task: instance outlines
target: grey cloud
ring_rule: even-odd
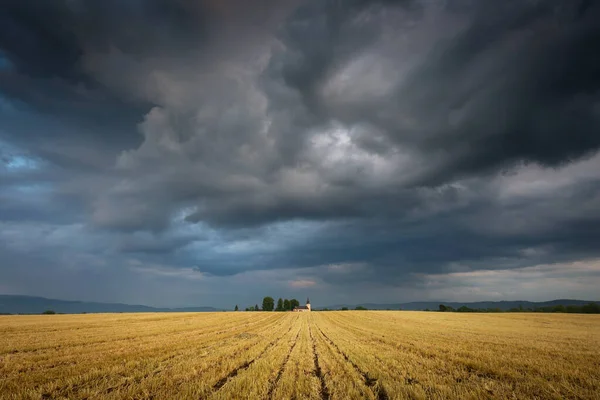
[[[318,103],[329,107],[333,116],[351,123],[369,122],[378,127],[399,146],[409,146],[430,156],[440,158],[441,162],[414,183],[437,184],[461,175],[500,168],[520,160],[530,160],[554,166],[598,149],[598,99],[597,60],[589,55],[597,52],[599,7],[589,7],[576,19],[564,18],[565,9],[576,8],[577,3],[549,2],[507,2],[501,6],[487,1],[458,13],[431,11],[436,23],[449,29],[440,31],[432,47],[416,51],[414,65],[407,66],[404,76],[388,82],[388,92],[373,99],[363,94],[357,99],[333,98]],[[368,66],[372,69],[388,57],[397,69],[402,69],[411,50],[408,46],[376,49],[375,55],[381,57]],[[349,88],[358,86],[364,75],[346,76]],[[309,42],[303,46],[293,48],[310,59],[312,55]],[[411,17],[416,26],[429,23],[426,17],[416,14]],[[314,70],[302,68],[316,84],[322,77]],[[395,38],[405,32],[395,30]],[[418,41],[418,28],[412,28]],[[315,56],[314,64],[318,65],[321,59]],[[328,64],[335,66],[335,59]],[[301,65],[313,65],[306,61]]]
[[[3,96],[18,112],[2,112],[6,130],[19,131],[20,135],[12,138],[37,148],[42,155],[56,162],[67,162],[69,158],[77,157],[78,149],[70,152],[59,149],[94,144],[97,150],[104,150],[114,163],[115,151],[140,145],[136,127],[152,104],[145,98],[116,89],[117,84],[103,80],[91,64],[102,54],[118,51],[140,58],[173,58],[191,51],[202,52],[202,44],[207,42],[207,26],[213,12],[207,2],[154,0],[124,4],[116,1],[97,2],[91,1],[61,1],[40,3],[29,1],[9,1],[4,5],[0,15],[0,46],[4,58],[8,60],[8,67],[0,69],[0,88]],[[40,123],[52,130],[53,143],[49,143],[47,132],[40,134]],[[117,83],[122,72],[114,68],[109,73]],[[22,114],[31,114],[32,109],[39,114],[25,119]]]
[[[199,209],[187,220],[229,224],[259,223],[291,218],[360,217],[366,212],[359,205],[365,197],[383,198],[382,191],[392,192],[392,204],[406,184],[436,186],[469,174],[490,173],[524,160],[556,166],[597,150],[598,118],[594,76],[586,72],[598,69],[593,58],[584,58],[593,52],[597,7],[588,7],[575,18],[564,18],[556,9],[560,2],[506,4],[489,14],[490,4],[454,9],[420,3],[310,2],[286,19],[278,36],[283,48],[274,52],[264,70],[247,69],[233,81],[221,72],[195,82],[188,88],[210,86],[215,97],[200,96],[197,108],[181,113],[173,102],[151,112],[143,126],[145,144],[126,155],[130,166],[137,166],[137,170],[152,168],[153,158],[178,157],[182,174],[195,170],[199,176],[189,179],[197,190],[175,189],[170,205],[197,204]],[[366,189],[375,156],[388,161],[400,152],[412,153],[414,173],[401,180],[392,178]],[[352,130],[344,157],[328,166],[323,159],[341,147],[339,142],[320,149],[312,141],[321,133],[330,133],[334,121],[341,121],[340,130]],[[285,194],[287,184],[304,188],[304,193]],[[452,32],[430,33],[434,24],[440,24]],[[391,79],[383,85],[369,75],[374,68],[379,79]],[[398,176],[409,175],[398,165],[391,165]],[[172,186],[172,175],[164,173],[164,185]],[[395,38],[404,35],[407,45],[397,45]],[[566,55],[557,61],[549,62],[556,52]],[[422,49],[412,49],[411,40],[422,43]],[[408,66],[402,58],[413,55],[415,59]],[[361,126],[368,133],[361,135],[354,131]],[[188,97],[186,88],[180,88],[180,96]],[[236,97],[235,108],[225,106]],[[333,175],[337,167],[346,177]],[[357,154],[367,160],[357,162]],[[257,87],[251,79],[260,79]]]
[[[11,235],[11,249],[1,249],[15,261],[35,223],[65,234],[39,247],[40,255],[54,269],[63,260],[52,244],[85,260],[109,260],[120,267],[109,270],[135,287],[137,274],[129,270],[131,258],[162,273],[139,277],[141,287],[171,268],[186,272],[168,276],[172,283],[195,270],[227,288],[226,281],[253,274],[289,274],[316,291],[320,284],[347,289],[365,283],[365,292],[377,294],[376,288],[418,284],[424,275],[446,274],[460,268],[467,271],[507,269],[597,258],[599,196],[600,100],[599,27],[600,7],[592,1],[365,1],[266,1],[251,5],[237,1],[195,1],[99,2],[79,0],[46,3],[9,1],[0,13],[0,193],[0,228]],[[15,168],[15,160],[36,160],[27,168]]]
[[[137,233],[139,234],[128,235],[119,241],[117,247],[118,251],[130,253],[168,254],[195,241],[204,239],[198,235],[178,236],[174,236],[168,237]]]
[[[24,1],[10,0],[4,5],[1,15],[0,45],[18,70],[30,76],[47,77],[56,76],[78,82],[85,76],[80,60],[90,48],[108,50],[112,45],[128,53],[140,54],[157,52],[187,50],[205,39],[210,9],[206,6],[207,2],[179,0],[174,1],[156,0],[126,3],[111,0],[102,2],[86,1],[60,1],[39,3],[29,0]]]

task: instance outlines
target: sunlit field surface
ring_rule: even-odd
[[[129,314],[0,316],[0,399],[118,399],[122,398],[259,399],[352,399],[453,398],[468,399],[497,398],[600,399],[600,316],[556,314],[470,314],[380,311],[346,311],[340,312],[284,313],[269,312]]]

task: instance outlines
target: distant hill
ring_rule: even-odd
[[[464,306],[474,309],[493,309],[497,308],[504,311],[521,306],[524,309],[533,309],[537,308],[561,305],[567,306],[572,305],[582,306],[592,302],[599,303],[599,301],[591,301],[567,299],[559,299],[555,300],[541,302],[519,301],[493,301],[471,302],[451,302],[439,301],[419,302],[399,303],[385,304],[363,303],[351,305],[347,304],[342,304],[324,307],[315,307],[315,309],[321,309],[325,308],[332,309],[340,309],[344,307],[351,309],[360,306],[373,310],[384,310],[388,309],[395,310],[399,309],[416,311],[428,309],[433,310],[438,310],[439,305],[443,304],[457,309]]]
[[[74,301],[70,301],[18,295],[0,295],[0,314],[39,314],[47,310],[52,310],[58,313],[74,314],[85,313],[89,313],[150,312],[198,312],[221,311],[219,309],[212,307],[159,308],[152,307],[141,305],[132,305],[117,303],[105,303]]]
[[[47,310],[52,310],[58,313],[72,314],[89,313],[111,313],[168,312],[201,312],[222,311],[223,309],[208,307],[160,308],[141,305],[133,305],[117,303],[108,303],[73,301],[51,299],[39,297],[16,295],[0,295],[0,314],[40,314]],[[566,299],[559,299],[545,302],[515,301],[456,302],[435,301],[381,304],[374,303],[342,304],[324,307],[314,307],[316,311],[324,308],[333,309],[339,309],[346,307],[353,309],[360,306],[373,310],[423,310],[428,309],[436,311],[441,303],[457,309],[463,306],[475,309],[494,309],[507,310],[521,306],[525,309],[531,309],[561,305],[567,306],[571,305],[582,306],[593,302],[600,303],[599,301],[590,301]]]

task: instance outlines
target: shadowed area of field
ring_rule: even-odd
[[[0,399],[194,398],[335,399],[362,398],[373,399],[432,398],[597,398],[600,391],[600,316],[590,315],[488,314],[461,314],[381,311],[349,311],[301,313],[203,313],[0,316]]]

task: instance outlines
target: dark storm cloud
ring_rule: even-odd
[[[510,2],[500,6],[487,2],[457,8],[440,4],[432,10],[428,8],[433,2],[349,2],[311,2],[291,15],[278,35],[285,49],[274,54],[261,79],[267,98],[276,150],[282,166],[316,162],[306,159],[310,128],[326,130],[332,120],[343,121],[345,128],[364,125],[369,133],[353,138],[357,148],[369,155],[388,155],[398,149],[408,149],[421,157],[424,165],[405,183],[390,181],[390,185],[436,186],[460,177],[489,173],[526,161],[556,166],[594,152],[600,146],[598,105],[598,60],[589,54],[598,53],[598,7],[581,4],[550,1],[546,2]],[[256,223],[296,217],[316,219],[366,215],[393,209],[405,193],[401,188],[364,190],[363,165],[345,165],[349,175],[324,180],[335,188],[316,198],[311,197],[280,200],[273,196],[267,201],[219,200],[191,216],[190,221],[207,220],[217,224]],[[435,23],[449,30],[419,31],[419,26]],[[365,198],[373,198],[374,207],[364,206]],[[409,42],[422,42],[424,48],[414,48]],[[412,56],[416,60],[406,67],[406,58]],[[245,131],[243,140],[252,136],[252,131]],[[404,36],[405,45],[395,43]],[[374,69],[379,76],[369,76]]]
[[[292,17],[284,36],[289,55],[282,69],[287,84],[301,93],[305,102],[328,118],[338,118],[349,123],[368,123],[378,127],[391,142],[442,158],[439,167],[422,176],[416,183],[438,184],[458,176],[502,167],[519,160],[535,161],[548,165],[558,165],[594,151],[600,146],[598,104],[600,60],[591,54],[599,53],[600,33],[597,22],[600,18],[600,7],[584,2],[547,1],[543,2],[483,2],[456,10],[448,5],[444,15],[437,16],[441,29],[423,34],[436,36],[436,45],[422,57],[420,50],[398,44],[423,22],[425,10],[418,7],[405,10],[405,15],[393,20],[396,24],[404,18],[417,27],[395,29],[392,23],[392,43],[377,44],[385,25],[385,18],[372,11],[367,11],[364,21],[357,17],[357,12],[339,13],[339,3],[325,2],[318,3],[319,12],[297,14]],[[370,69],[377,69],[377,62],[391,61],[392,69],[403,69],[409,55],[418,61],[406,68],[404,79],[383,81],[388,88],[375,95],[357,92],[353,99],[352,85],[340,88],[337,95],[323,95],[323,88],[352,58],[363,53],[384,58],[364,61]],[[355,87],[368,77],[357,73],[344,78],[354,79]],[[463,20],[458,29],[452,25],[451,17]]]
[[[60,114],[70,119],[88,118],[84,122],[104,125],[108,128],[115,128],[108,121],[125,119],[131,128],[139,119],[144,109],[139,105],[125,103],[118,93],[110,93],[87,69],[84,61],[87,54],[95,52],[107,52],[112,48],[138,56],[166,55],[186,51],[202,42],[206,22],[202,20],[208,14],[199,3],[191,1],[168,1],[158,0],[124,3],[116,1],[95,2],[91,1],[61,1],[43,2],[10,0],[3,5],[0,15],[0,46],[4,56],[10,63],[10,68],[1,71],[0,84],[3,94],[49,113]],[[127,115],[127,111],[136,113],[135,118]]]
[[[123,2],[111,0],[101,2],[61,0],[46,2],[8,0],[4,5],[0,18],[0,46],[19,72],[38,77],[59,77],[77,82],[86,79],[86,73],[82,70],[81,59],[90,48],[108,50],[112,45],[127,53],[142,54],[171,51],[188,50],[206,38],[209,10],[200,2],[179,0],[175,1],[158,0]]]
[[[452,207],[417,217],[399,211],[394,217],[389,211],[386,218],[361,218],[329,224],[307,232],[285,246],[265,251],[258,247],[250,254],[243,254],[242,260],[227,265],[214,259],[203,259],[204,255],[197,256],[201,271],[217,275],[230,275],[253,269],[304,268],[342,264],[360,264],[363,268],[343,277],[347,282],[408,283],[417,278],[410,274],[450,271],[458,264],[463,268],[488,269],[520,268],[532,265],[598,257],[596,242],[600,234],[598,217],[599,211],[600,183],[596,177],[592,182],[586,181],[552,196],[514,197],[508,203],[498,200],[491,184],[481,181],[472,188],[480,193],[476,199],[467,203],[456,202]],[[269,234],[262,230],[251,230],[249,234],[258,242],[277,243],[281,240],[276,232]],[[310,273],[333,284],[340,283],[338,275],[333,274],[326,268],[318,268]],[[230,235],[226,242],[252,242],[249,238]],[[284,229],[293,231],[299,228],[293,225]]]
[[[190,243],[201,240],[201,237],[195,236],[170,237],[147,235],[140,235],[139,234],[125,237],[119,241],[118,248],[119,251],[127,253],[132,253],[167,254],[171,254],[176,250]]]
[[[253,273],[294,288],[315,288],[324,283],[343,289],[359,283],[387,286],[417,285],[427,276],[468,271],[518,269],[534,265],[596,258],[600,207],[600,44],[600,6],[594,1],[416,1],[192,1],[10,1],[0,11],[0,232],[5,243],[0,250],[22,269],[17,254],[31,251],[30,238],[38,238],[36,256],[57,271],[71,253],[70,266],[93,265],[74,274],[74,280],[102,270],[131,285],[148,285],[158,279],[220,282],[222,286]]]

